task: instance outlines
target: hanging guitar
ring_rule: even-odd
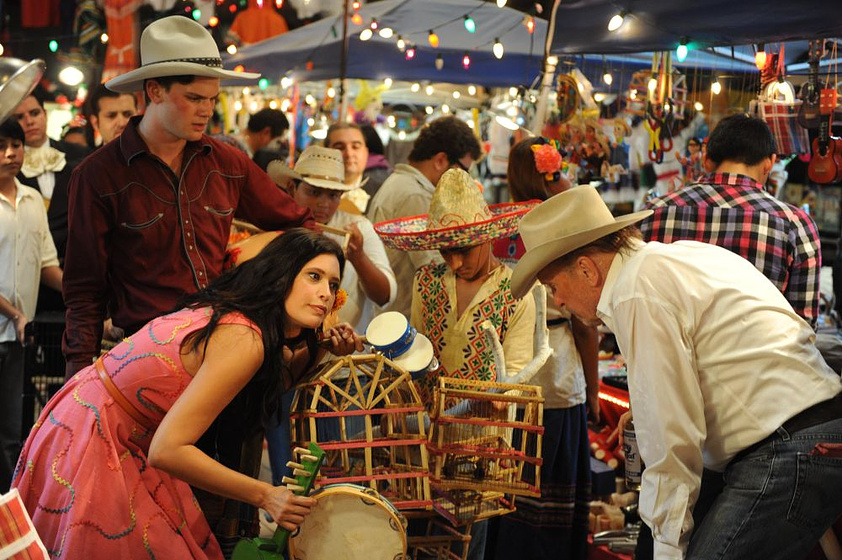
[[[821,58],[824,54],[824,39],[814,41],[810,41],[809,66],[808,80],[801,88],[799,97],[801,98],[802,103],[798,113],[797,120],[798,124],[807,129],[814,129],[818,128],[821,122],[821,115],[819,110],[820,100],[820,92],[818,78],[819,63]]]
[[[317,444],[310,442],[309,449],[295,448],[293,453],[297,456],[298,462],[290,462],[286,465],[292,468],[294,477],[284,477],[283,482],[297,495],[308,495],[312,489],[313,484],[324,459],[324,452]],[[244,539],[239,541],[233,552],[232,560],[284,560],[284,555],[291,532],[279,526],[271,539],[261,538]]]
[[[808,177],[817,184],[828,184],[842,181],[842,139],[831,135],[831,126],[834,112],[838,102],[838,95],[835,85],[831,88],[828,71],[828,81],[820,92],[819,111],[822,118],[819,127],[819,136],[813,142],[811,160],[808,169]],[[831,54],[835,57],[835,52]]]

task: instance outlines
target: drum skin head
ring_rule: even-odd
[[[295,560],[402,560],[406,553],[406,537],[403,517],[388,503],[375,492],[353,485],[331,485],[312,495],[318,502],[293,537],[294,555]]]

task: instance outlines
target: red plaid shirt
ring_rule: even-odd
[[[752,178],[738,174],[716,173],[705,176],[699,183],[654,199],[647,204],[655,213],[640,224],[645,240],[669,243],[679,240],[691,240],[710,243],[726,248],[750,261],[780,289],[795,311],[815,328],[817,323],[819,300],[819,273],[821,266],[821,257],[819,235],[815,223],[807,213],[770,195]]]

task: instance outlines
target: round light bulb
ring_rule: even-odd
[[[235,55],[238,51],[237,47],[236,45],[232,43],[227,47],[226,51],[231,55]]]
[[[698,101],[697,100],[694,104],[694,108],[695,110],[700,112],[704,110],[704,107],[702,103]]]
[[[399,37],[396,44],[398,49],[401,51],[404,51],[406,47],[406,43],[405,40],[400,37]]]
[[[444,61],[442,55],[438,55],[435,61],[435,66],[437,70],[442,70],[444,66]]]
[[[686,58],[688,54],[688,48],[686,44],[680,44],[676,50],[676,57],[679,62],[683,62]]]
[[[718,80],[713,82],[711,86],[711,90],[714,95],[718,95],[720,93],[722,88],[720,83]]]
[[[757,69],[762,70],[766,66],[767,58],[767,53],[764,51],[758,51],[755,55],[755,62]]]
[[[243,105],[241,101],[240,100],[236,100],[234,104],[235,111],[238,112],[242,111],[243,107]]]
[[[445,104],[442,105],[441,109],[443,114],[448,114],[450,113],[450,109],[449,105],[445,103]]]
[[[452,97],[455,99],[459,99],[461,97],[461,93],[457,90],[454,90],[452,93]]]
[[[623,25],[624,21],[624,15],[620,14],[615,14],[610,20],[608,24],[608,30],[612,32],[617,30]]]
[[[438,48],[439,44],[439,38],[437,34],[433,31],[431,29],[428,36],[428,41],[430,45],[434,48]]]
[[[496,3],[498,8],[502,8],[506,6],[507,2],[507,0],[496,0]]]
[[[467,31],[472,34],[476,32],[476,24],[474,20],[470,16],[466,15],[464,18],[464,26]]]
[[[373,36],[373,31],[369,28],[363,29],[360,33],[359,37],[361,41],[366,41],[370,40]]]
[[[510,87],[508,92],[510,97],[516,97],[518,93],[518,91],[516,87]]]
[[[466,53],[463,57],[462,62],[464,69],[467,70],[469,69],[471,62],[470,56]]]
[[[387,88],[391,88],[393,81],[390,77],[388,77],[384,79],[384,86]]]
[[[657,89],[658,83],[657,79],[651,77],[648,83],[648,88],[650,92],[654,92]]]
[[[269,108],[276,110],[278,109],[278,104],[277,100],[271,100],[269,103]]]
[[[406,133],[404,130],[400,130],[402,131],[399,131],[398,136],[399,140],[405,140],[406,138]]]
[[[394,34],[394,32],[392,28],[386,27],[381,29],[380,28],[379,34],[382,38],[387,39],[391,38]]]
[[[472,85],[469,85],[468,90],[468,94],[472,96],[476,95],[477,91],[477,90],[476,86]]]
[[[612,85],[613,81],[613,75],[609,72],[605,72],[603,76],[603,82],[607,85]]]
[[[66,66],[59,74],[59,81],[71,87],[79,85],[84,80],[84,74],[77,68],[73,66]]]
[[[425,108],[425,112],[427,115],[431,115],[433,112],[434,111],[432,106],[426,106]]]
[[[433,95],[434,89],[432,85],[428,85],[425,89],[426,94],[429,96]]]
[[[329,98],[333,98],[336,96],[336,92],[335,88],[331,87],[329,88],[328,88],[326,93]]]
[[[594,99],[597,103],[601,103],[605,98],[605,94],[601,92],[596,92],[593,97]]]
[[[100,39],[101,43],[105,44],[108,42],[109,38],[108,34],[106,33],[102,33],[100,37]]]
[[[281,80],[281,86],[283,89],[287,89],[291,87],[292,86],[294,82],[292,78],[284,76]]]
[[[413,83],[410,88],[412,92],[418,92],[420,89],[420,84],[416,82],[417,83]]]
[[[416,52],[414,47],[410,47],[405,50],[405,56],[406,60],[410,60],[414,59]]]
[[[504,48],[503,44],[498,40],[500,39],[495,39],[492,49],[494,56],[498,59],[502,59],[504,52]]]

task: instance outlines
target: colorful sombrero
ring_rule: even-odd
[[[541,201],[504,203],[488,206],[477,184],[469,174],[462,170],[452,169],[445,172],[439,181],[432,198],[429,214],[402,218],[377,223],[373,226],[385,245],[396,250],[411,251],[452,249],[478,245],[516,232],[521,218]]]

